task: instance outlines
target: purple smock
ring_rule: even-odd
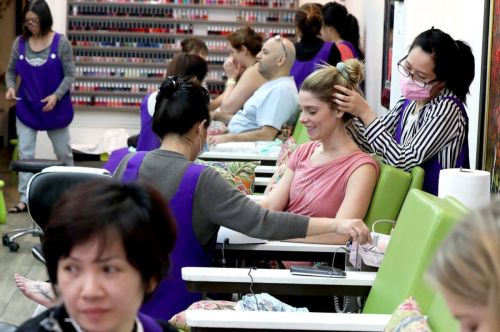
[[[315,71],[318,65],[328,62],[328,57],[331,49],[334,44],[330,42],[324,42],[323,45],[316,55],[311,59],[307,61],[303,61],[295,60],[292,67],[289,74],[293,77],[299,91],[302,83],[311,73]]]

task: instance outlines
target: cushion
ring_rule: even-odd
[[[264,194],[267,194],[272,191],[277,184],[283,176],[286,170],[289,158],[298,145],[296,144],[295,139],[291,136],[284,142],[282,146],[276,163],[277,169],[273,175],[265,190]]]
[[[190,331],[190,327],[186,323],[186,311],[191,310],[234,310],[236,302],[217,300],[202,300],[192,304],[185,310],[173,316],[169,321],[172,326],[178,329],[185,331]]]
[[[255,168],[261,163],[257,161],[248,162],[246,161],[233,161],[229,162],[211,161],[205,161],[197,160],[196,163],[204,165],[211,167],[221,174],[229,183],[245,195],[249,195],[253,194],[253,186],[255,178]]]
[[[431,332],[426,319],[422,314],[414,298],[410,297],[401,304],[394,312],[389,322],[383,331],[387,332]]]

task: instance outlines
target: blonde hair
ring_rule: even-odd
[[[359,85],[364,80],[364,66],[362,62],[356,59],[350,59],[344,62],[340,62],[335,66],[326,64],[318,66],[318,69],[309,75],[303,82],[301,86],[301,90],[311,92],[320,100],[328,104],[332,110],[335,110],[337,106],[334,101],[333,94],[338,91],[333,86],[339,85],[362,94]],[[350,120],[352,116],[346,112],[343,117],[344,121]]]
[[[496,200],[486,207],[471,213],[459,224],[455,228],[444,242],[438,251],[429,269],[429,278],[446,292],[471,305],[487,306],[490,331],[500,331],[500,282],[500,200]]]

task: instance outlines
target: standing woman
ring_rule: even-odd
[[[8,88],[5,99],[16,101],[16,126],[18,138],[19,155],[20,159],[34,159],[37,131],[46,131],[51,141],[58,160],[62,161],[67,165],[73,165],[73,159],[68,126],[73,118],[73,111],[69,91],[74,79],[75,66],[73,60],[73,53],[70,44],[66,38],[52,30],[53,19],[47,3],[43,0],[29,1],[24,10],[24,34],[16,39],[12,48],[11,57],[6,76],[6,84]],[[8,211],[14,213],[27,211],[26,200],[26,187],[32,173],[20,172],[18,188],[20,199],[18,204]],[[15,88],[17,75],[21,78],[17,96]]]
[[[353,58],[363,59],[364,57],[360,47],[360,41],[359,26],[356,17],[349,13],[348,12],[345,6],[335,2],[329,2],[322,9],[324,23],[321,32],[321,37],[326,41],[336,42],[335,43],[341,55],[341,60],[344,61]]]
[[[338,92],[334,96],[340,110],[350,113],[359,119],[350,130],[355,139],[365,150],[372,151],[381,156],[386,163],[408,171],[419,164],[425,169],[424,191],[437,194],[440,169],[459,167],[469,167],[468,144],[468,118],[464,106],[470,85],[474,77],[474,58],[470,47],[462,41],[456,41],[448,34],[438,29],[431,28],[417,36],[410,47],[409,54],[399,61],[398,68],[401,78],[401,90],[403,95],[390,112],[378,118],[367,102],[356,92],[337,85]]]
[[[319,37],[323,24],[323,20],[320,6],[313,3],[309,3],[301,6],[297,11],[295,15],[295,26],[300,40],[294,44],[296,52],[296,59],[291,69],[291,73],[299,90],[304,79],[315,70],[318,65],[326,63],[335,66],[340,60],[340,53],[334,43],[328,41],[324,41]]]

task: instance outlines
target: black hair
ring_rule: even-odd
[[[209,92],[199,84],[183,79],[175,77],[168,77],[161,84],[159,93],[156,98],[155,112],[153,118],[152,128],[156,135],[162,139],[166,134],[173,133],[181,135],[186,133],[198,122],[206,120],[205,127],[210,124],[210,116],[208,108],[210,97]]]
[[[324,26],[329,26],[335,28],[342,39],[351,43],[354,47],[359,56],[360,60],[364,58],[360,48],[360,39],[359,26],[356,17],[351,14],[347,11],[346,7],[336,2],[329,2],[322,7],[323,19]]]
[[[196,54],[203,53],[208,54],[208,49],[204,41],[198,38],[194,37],[188,37],[181,41],[181,46],[182,52],[185,52],[189,54]]]
[[[301,38],[309,39],[319,36],[323,22],[321,11],[321,7],[314,3],[308,3],[301,6],[295,13],[294,22],[297,29]]]
[[[195,77],[200,84],[204,80],[206,75],[208,71],[208,66],[206,61],[201,57],[197,55],[181,52],[173,57],[169,64],[167,68],[167,76],[177,76],[183,78],[189,79]]]
[[[23,13],[23,20],[24,20],[28,12],[32,12],[38,16],[40,29],[40,34],[43,36],[47,35],[52,29],[53,22],[53,18],[49,7],[45,0],[33,0],[28,2],[24,8]],[[28,28],[23,25],[23,36],[26,41],[32,34]]]
[[[470,46],[464,42],[459,40],[455,40],[448,34],[438,29],[432,28],[419,34],[410,46],[410,52],[414,47],[419,47],[424,51],[432,55],[435,63],[434,73],[436,74],[436,80],[444,82],[446,87],[450,90],[465,104],[466,96],[469,92],[469,88],[475,76],[475,60]]]
[[[163,279],[169,268],[169,254],[175,243],[176,232],[175,223],[166,201],[160,193],[151,186],[144,184],[122,184],[111,179],[95,181],[74,186],[67,191],[54,206],[48,223],[44,231],[43,248],[50,280],[53,285],[57,285],[57,269],[59,260],[69,256],[73,247],[97,237],[99,245],[99,250],[103,251],[110,240],[110,234],[116,232],[121,239],[129,263],[139,271],[145,287],[152,281],[159,281]]]

